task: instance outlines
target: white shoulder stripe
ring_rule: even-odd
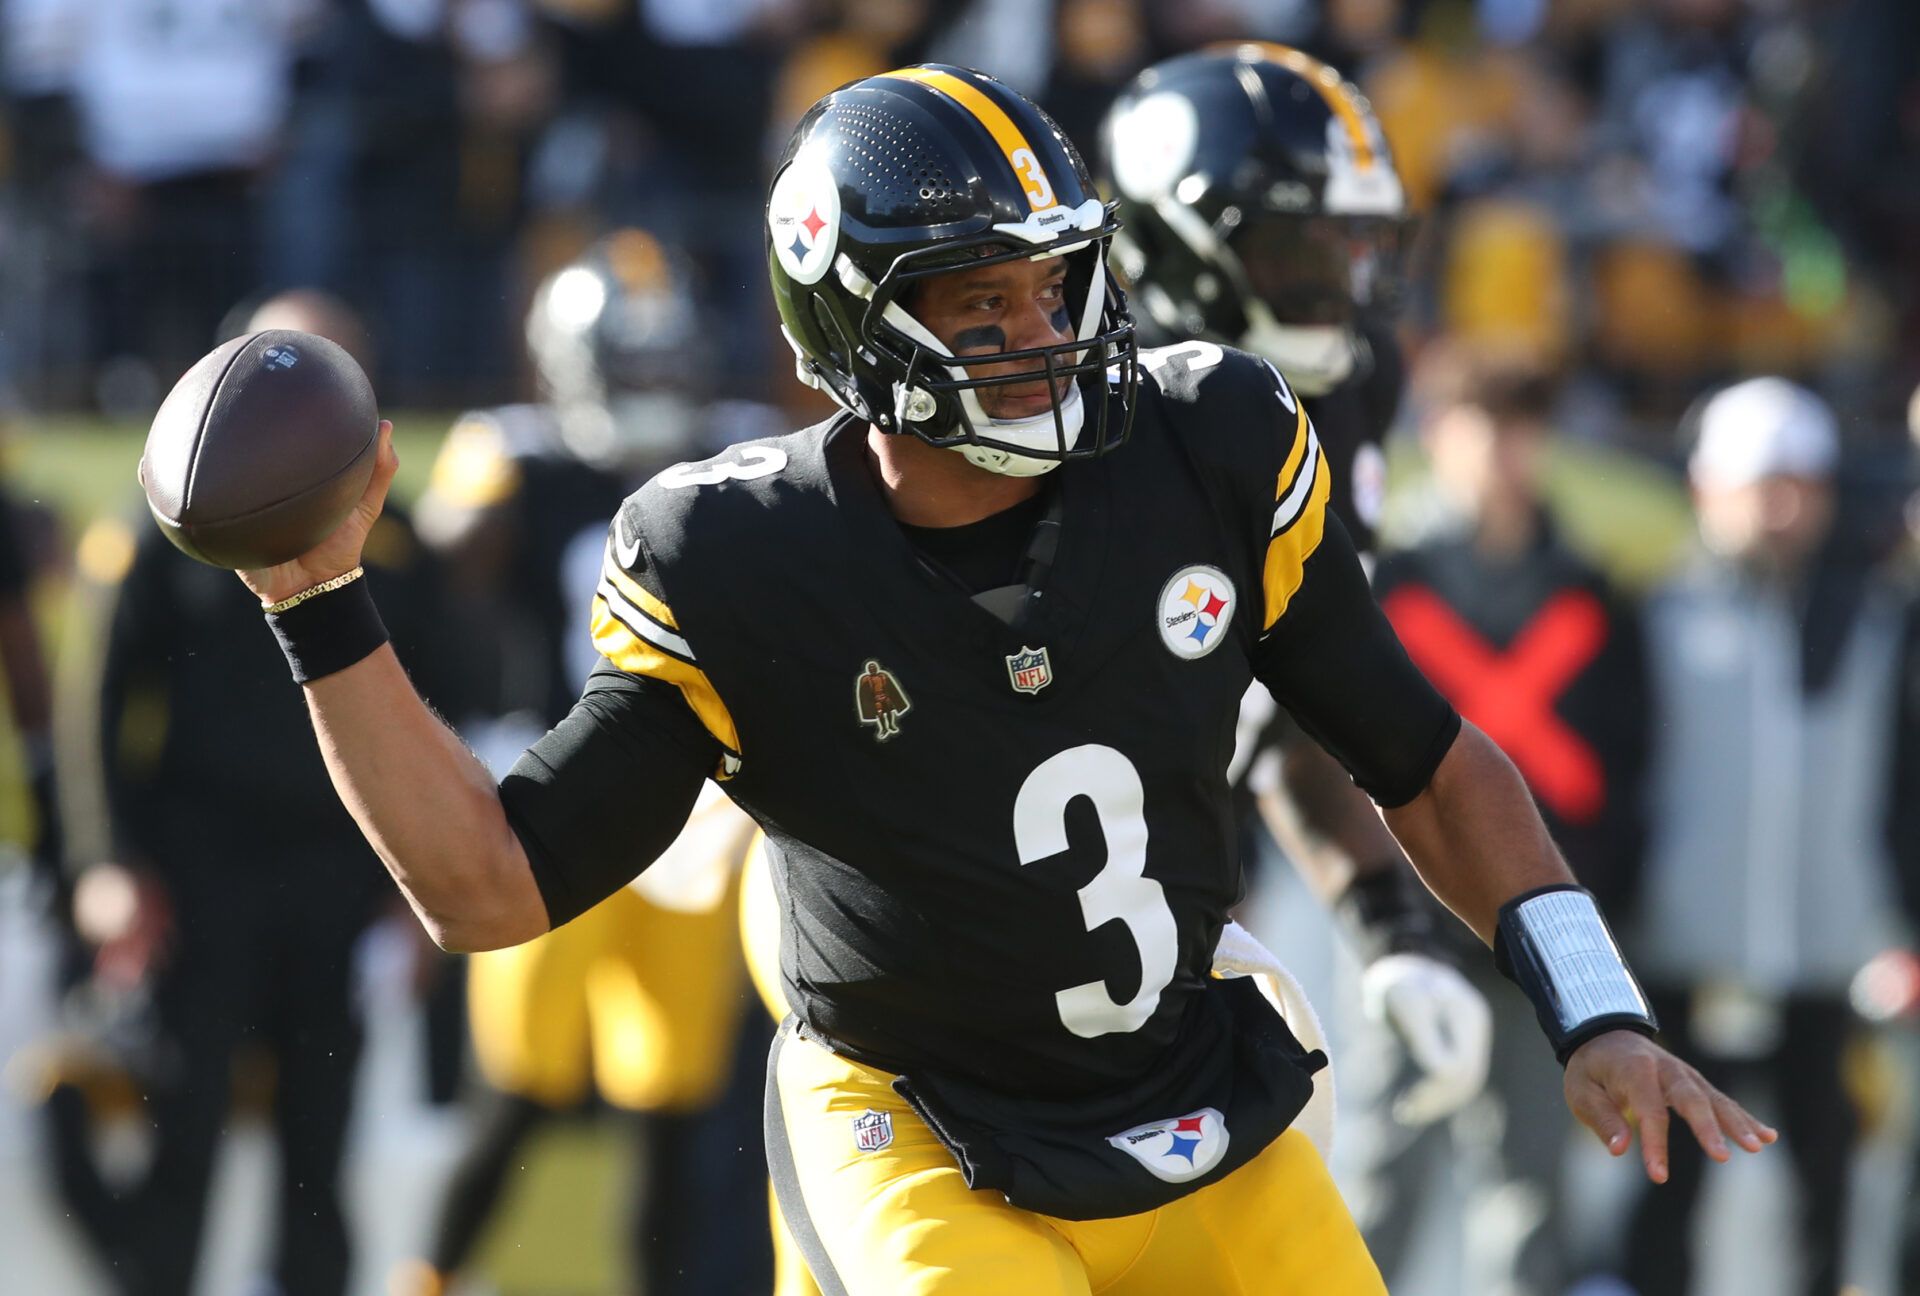
[[[1302,464],[1287,495],[1279,502],[1274,515],[1271,534],[1277,535],[1297,520],[1310,495],[1321,465],[1321,450],[1315,433],[1310,423],[1307,430],[1307,445]]]
[[[606,602],[611,613],[638,636],[690,663],[696,659],[688,642],[680,635],[647,615],[615,587],[611,580],[603,578],[597,592]]]

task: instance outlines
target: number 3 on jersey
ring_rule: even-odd
[[[1092,743],[1063,751],[1039,765],[1026,779],[1016,797],[1013,817],[1016,847],[1023,866],[1066,852],[1065,810],[1074,799],[1085,796],[1095,808],[1107,851],[1107,864],[1078,894],[1089,933],[1114,920],[1124,922],[1138,949],[1142,973],[1137,993],[1124,1004],[1113,1000],[1103,980],[1085,983],[1058,992],[1055,999],[1064,1026],[1082,1039],[1138,1030],[1156,1011],[1161,993],[1174,976],[1177,960],[1177,928],[1160,883],[1145,876],[1148,831],[1144,815],[1144,789],[1137,770],[1119,750]]]

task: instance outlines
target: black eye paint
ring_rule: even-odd
[[[1049,318],[1049,322],[1055,331],[1061,333],[1067,333],[1069,326],[1069,313],[1066,303],[1063,301]]]
[[[955,335],[952,345],[957,353],[985,349],[1001,351],[1007,350],[1006,335],[1003,329],[996,325],[981,325],[962,330]]]

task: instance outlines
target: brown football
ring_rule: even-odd
[[[285,562],[311,549],[341,522],[363,494],[375,464],[379,417],[371,384],[347,351],[327,339],[294,330],[266,330],[230,340],[199,360],[176,384],[154,417],[138,470],[155,521],[177,547],[200,561],[226,568],[261,568]]]

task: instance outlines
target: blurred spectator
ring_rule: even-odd
[[[1621,928],[1668,1038],[1715,1084],[1768,1083],[1799,1189],[1800,1292],[1828,1296],[1839,1290],[1857,1116],[1842,1071],[1859,1029],[1846,994],[1865,955],[1895,943],[1902,900],[1911,915],[1920,895],[1888,849],[1890,816],[1913,796],[1893,786],[1904,597],[1883,573],[1854,562],[1822,562],[1822,549],[1833,528],[1838,431],[1832,410],[1810,392],[1773,377],[1728,387],[1704,403],[1689,464],[1701,539],[1694,562],[1650,599],[1645,616],[1656,720],[1648,778],[1649,834],[1634,920]],[[1703,1157],[1676,1143],[1667,1186],[1645,1194],[1633,1218],[1624,1277],[1643,1296],[1680,1296],[1691,1289],[1693,1212],[1702,1184]]]
[[[1122,86],[1155,57],[1144,7],[1130,0],[1062,0],[1056,9],[1054,34],[1057,51],[1042,100],[1069,140],[1093,142],[1100,137],[1100,122]]]
[[[1559,375],[1554,366],[1452,345],[1430,349],[1418,379],[1423,399],[1422,439],[1453,528],[1381,562],[1374,591],[1415,663],[1471,722],[1482,728],[1518,766],[1575,875],[1607,906],[1618,898],[1638,856],[1640,818],[1638,779],[1645,747],[1646,695],[1637,625],[1597,572],[1563,546],[1542,499],[1542,466],[1549,449]],[[1448,1125],[1409,1131],[1376,1122],[1366,1131],[1362,1197],[1369,1205],[1368,1241],[1385,1274],[1401,1273],[1424,1210],[1443,1198],[1419,1188],[1446,1173],[1465,1191],[1465,1255],[1457,1290],[1499,1296],[1558,1296],[1572,1277],[1561,1197],[1561,1165],[1572,1126],[1555,1084],[1558,1066],[1534,1036],[1529,1005],[1502,985],[1481,949],[1454,925],[1457,955],[1496,1015],[1488,1093]]]
[[[1742,129],[1746,112],[1746,60],[1753,46],[1740,0],[1653,0],[1642,12],[1616,25],[1607,36],[1604,59],[1602,117],[1611,145],[1631,157],[1636,164],[1630,175],[1646,218],[1646,233],[1705,258],[1731,254],[1744,224],[1732,180],[1741,159]]]
[[[68,3],[60,16],[67,28],[68,88],[78,118],[84,163],[75,200],[90,252],[93,354],[106,360],[98,399],[111,409],[148,407],[195,358],[229,304],[253,289],[263,240],[253,191],[278,142],[289,104],[291,64],[299,26],[310,14],[313,0],[267,0],[238,6],[226,0],[171,0],[164,4],[119,0],[105,4]]]
[[[532,199],[540,208],[576,211],[592,226],[641,224],[688,251],[700,266],[729,345],[715,353],[716,379],[749,398],[765,394],[777,334],[768,321],[761,206],[767,174],[766,141],[782,57],[802,13],[798,0],[646,0],[636,4],[547,4],[548,28],[559,49],[565,92],[558,116],[542,137],[533,164]]]
[[[106,775],[114,858],[94,864],[80,879],[77,918],[99,948],[91,991],[146,1022],[138,1056],[128,1058],[146,1098],[140,1110],[150,1146],[144,1169],[130,1185],[109,1184],[94,1164],[86,1129],[59,1125],[60,1176],[90,1226],[116,1290],[132,1296],[185,1296],[192,1289],[214,1160],[236,1091],[236,1067],[262,1049],[270,1059],[273,1120],[280,1154],[272,1290],[287,1296],[343,1296],[351,1251],[339,1191],[339,1168],[361,1038],[351,991],[355,943],[387,897],[380,867],[330,787],[297,690],[288,689],[283,661],[253,599],[230,573],[194,562],[175,550],[156,527],[142,525],[138,539],[91,537],[94,552],[119,554],[118,570],[93,573],[118,582],[99,683],[98,745]],[[385,587],[395,644],[422,687],[444,701],[451,653],[437,575],[402,516],[388,511],[369,540],[368,576]]]
[[[528,138],[552,107],[552,73],[521,0],[335,0],[303,53],[286,155],[270,196],[274,233],[265,281],[274,286],[317,284],[364,306],[377,328],[384,367],[383,396],[400,404],[441,404],[505,394],[511,387],[508,259],[522,213],[522,175]]]

